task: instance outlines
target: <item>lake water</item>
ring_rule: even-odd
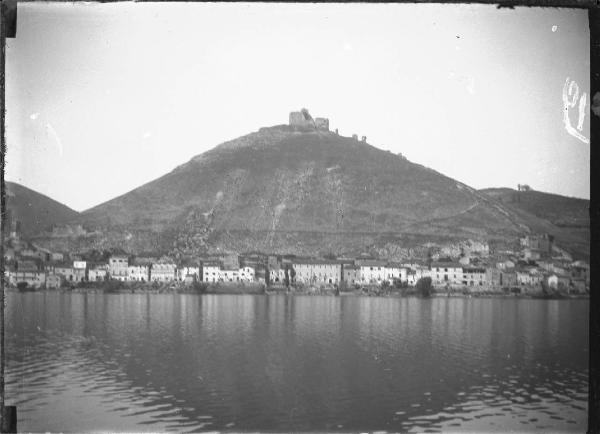
[[[7,405],[17,405],[19,431],[96,431],[303,430],[353,431],[360,430],[415,431],[432,430],[517,431],[585,431],[587,422],[588,328],[588,300],[552,300],[436,298],[432,299],[305,296],[106,294],[46,293],[9,293],[7,313]]]

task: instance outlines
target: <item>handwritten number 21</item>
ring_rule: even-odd
[[[579,96],[579,89],[577,83],[571,80],[567,77],[563,90],[562,99],[563,97],[563,119],[567,132],[578,139],[587,144],[589,144],[589,139],[582,135],[580,132],[582,130],[585,117],[585,109],[587,101],[587,94],[584,92],[580,99]],[[579,99],[578,114],[578,119],[577,128],[574,128],[571,124],[569,116],[569,109],[576,106]]]

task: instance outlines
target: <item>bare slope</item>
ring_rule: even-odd
[[[458,238],[481,238],[515,236],[528,230],[527,225],[507,207],[491,198],[461,183],[401,157],[349,138],[322,131],[297,131],[285,125],[263,129],[223,144],[194,158],[166,175],[126,194],[84,212],[83,216],[87,224],[105,228],[140,229],[168,234],[179,249],[193,251],[213,246],[236,250],[255,248],[274,251],[305,251],[319,246],[337,250],[374,242],[383,236],[396,236],[405,233]]]
[[[489,188],[481,190],[481,192],[503,203],[512,208],[517,208],[528,212],[533,215],[546,220],[558,226],[567,227],[589,227],[590,223],[589,208],[589,200],[536,191],[523,191],[519,192],[513,189],[507,188]]]
[[[68,207],[42,194],[16,183],[5,181],[6,191],[7,209],[12,218],[15,218],[20,221],[22,233],[27,236],[35,234],[48,228],[54,224],[63,224],[74,221],[79,217],[79,213]]]
[[[578,258],[589,259],[590,237],[590,227],[589,200],[562,196],[543,192],[533,191],[520,192],[509,188],[488,188],[480,192],[499,202],[522,220],[535,232],[548,232],[555,236],[559,244],[570,251]]]

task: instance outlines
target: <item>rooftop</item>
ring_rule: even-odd
[[[431,264],[431,268],[464,268],[463,264],[462,264],[458,262],[432,262]]]
[[[327,265],[340,265],[340,262],[336,260],[321,259],[303,258],[297,258],[292,261],[295,264],[303,265],[302,264],[308,265],[312,264]]]

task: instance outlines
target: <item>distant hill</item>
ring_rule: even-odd
[[[514,238],[531,230],[530,225],[543,227],[535,216],[527,215],[525,219],[513,207],[426,167],[411,162],[399,155],[378,149],[366,143],[328,131],[280,126],[266,128],[220,145],[194,158],[158,179],[82,213],[82,223],[114,234],[107,238],[124,240],[118,231],[127,235],[127,247],[145,249],[158,245],[187,254],[213,249],[236,251],[258,250],[287,253],[306,253],[359,251],[372,244],[419,242],[430,240]]]
[[[72,209],[46,196],[17,183],[5,181],[8,218],[13,219],[17,219],[20,223],[20,228],[23,235],[28,236],[38,233],[50,227],[54,224],[63,224],[74,221],[79,217],[79,213]]]
[[[548,232],[554,234],[558,242],[581,257],[589,258],[590,227],[589,200],[562,196],[554,194],[536,191],[519,191],[508,188],[487,188],[479,191],[497,201],[517,215],[536,232]]]
[[[560,195],[536,191],[519,191],[508,188],[487,188],[479,191],[513,208],[521,209],[561,227],[589,227],[590,223],[589,208],[589,200],[562,196]]]

